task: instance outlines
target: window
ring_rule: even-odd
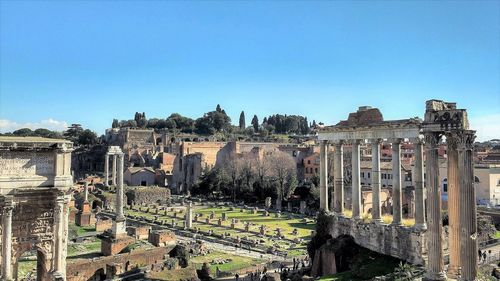
[[[315,168],[315,173],[318,173],[318,168]]]
[[[309,168],[306,167],[305,171],[307,172],[305,173],[309,173]]]
[[[368,178],[370,178],[370,172],[368,172],[367,175]]]
[[[312,161],[308,160],[308,164],[311,164],[311,162]]]
[[[361,177],[365,178],[364,177],[364,172],[361,172]]]

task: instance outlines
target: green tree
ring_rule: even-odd
[[[239,128],[240,130],[244,130],[246,128],[245,119],[245,114],[243,110],[240,114],[239,121]]]
[[[33,136],[34,134],[34,133],[31,129],[27,128],[23,128],[21,129],[15,130],[12,134],[16,136]]]
[[[78,144],[80,145],[89,146],[93,145],[97,143],[97,134],[92,131],[88,129],[85,129],[79,134],[78,139]]]
[[[47,129],[43,128],[39,128],[34,131],[34,135],[42,137],[51,137],[54,133],[51,131]]]
[[[254,115],[253,119],[252,119],[251,123],[253,127],[255,132],[258,132],[259,127],[259,123],[257,115]]]

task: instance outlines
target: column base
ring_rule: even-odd
[[[461,268],[456,266],[449,266],[448,271],[447,269],[447,274],[448,278],[455,279],[459,280],[461,276]]]
[[[375,219],[372,219],[372,223],[377,224],[383,224],[383,220],[379,218]]]
[[[432,273],[428,273],[430,272],[426,273],[423,279],[425,281],[442,281],[447,280],[447,278],[444,272]]]
[[[415,228],[413,229],[420,232],[425,231],[427,230],[427,226],[424,222],[423,224],[415,224],[413,228]]]
[[[116,221],[113,221],[112,228],[112,237],[114,238],[118,238],[122,236],[126,236],[127,235],[126,230],[126,224],[125,220],[120,220]]]

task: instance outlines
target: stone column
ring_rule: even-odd
[[[88,183],[89,182],[85,181],[84,186],[84,202],[88,202]]]
[[[417,230],[422,231],[427,229],[426,221],[425,216],[425,210],[424,187],[424,179],[423,148],[423,141],[419,138],[415,143],[415,173],[413,177],[414,181],[415,189],[415,224],[414,228]]]
[[[6,280],[8,281],[13,280],[12,263],[12,219],[14,206],[11,200],[5,202],[5,206],[3,207],[2,224],[2,280]]]
[[[107,152],[105,155],[105,161],[104,165],[105,173],[105,180],[104,184],[105,186],[109,186],[109,155]]]
[[[393,185],[392,188],[393,210],[393,220],[392,225],[402,225],[402,201],[401,166],[401,155],[400,151],[401,145],[401,139],[397,139],[392,142],[392,173],[393,177],[392,181]]]
[[[69,226],[69,204],[71,200],[71,195],[65,195],[63,201],[64,199],[63,212],[63,236],[62,238],[63,242],[63,246],[61,256],[62,259],[61,270],[60,272],[65,279],[66,275],[66,270],[67,262],[66,264],[67,253]]]
[[[187,228],[191,228],[192,226],[193,215],[192,212],[192,202],[189,202],[187,207],[186,218],[186,222],[185,224]]]
[[[380,160],[380,145],[382,141],[381,139],[372,140],[372,171],[371,175],[372,195],[373,206],[372,207],[372,220],[377,223],[382,223],[381,214],[380,199],[381,187],[381,183]]]
[[[460,211],[460,243],[461,279],[467,281],[476,280],[477,270],[477,255],[478,251],[477,238],[477,214],[476,197],[474,185],[473,152],[473,145],[475,138],[475,131],[471,131],[467,130],[459,133],[458,152],[459,189]]]
[[[352,202],[352,219],[361,219],[361,193],[360,170],[360,140],[354,140],[352,144]]]
[[[54,238],[54,266],[53,270],[54,274],[61,275],[65,270],[64,266],[63,253],[65,251],[64,244],[64,206],[65,200],[64,196],[58,196],[55,201],[54,214],[54,229],[55,233]]]
[[[320,144],[320,209],[327,211],[328,211],[328,166],[327,162],[328,162],[327,156],[328,152],[328,145],[326,140],[322,140]]]
[[[343,215],[344,207],[344,188],[343,165],[343,142],[341,141],[335,144],[334,161],[334,212],[339,215]]]
[[[117,155],[115,154],[113,154],[113,158],[112,171],[112,185],[116,186],[117,172]]]
[[[427,200],[427,214],[428,224],[427,239],[428,257],[426,277],[427,280],[445,280],[443,253],[443,240],[441,208],[441,194],[439,174],[438,151],[438,147],[440,139],[439,133],[426,133],[425,136],[426,160],[425,170],[426,176]]]
[[[116,190],[116,209],[115,207],[116,217],[113,226],[112,233],[114,237],[118,236],[125,233],[125,218],[123,208],[124,193],[123,186],[123,176],[124,154],[120,153],[114,156],[118,158],[118,165],[117,174],[118,180]]]
[[[460,269],[460,207],[459,183],[458,164],[457,139],[457,135],[453,133],[446,134],[447,146],[447,166],[448,206],[449,228],[449,265],[447,273],[450,278],[458,279],[460,276],[461,267]]]

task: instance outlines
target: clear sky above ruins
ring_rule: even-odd
[[[371,105],[380,108],[386,119],[397,119],[423,115],[425,100],[433,98],[455,101],[467,109],[481,140],[500,136],[500,5],[498,1],[357,1],[353,2],[331,1],[304,2],[294,1],[194,1],[190,2],[178,1],[0,1],[0,131],[7,131],[24,126],[42,126],[62,130],[67,123],[79,123],[100,133],[110,126],[113,118],[132,119],[135,111],[145,111],[147,116],[164,118],[174,111],[195,118],[213,109],[219,102],[236,123],[241,110],[245,111],[249,123],[252,115],[262,116],[276,113],[299,114],[330,124],[338,122],[361,105]]]

